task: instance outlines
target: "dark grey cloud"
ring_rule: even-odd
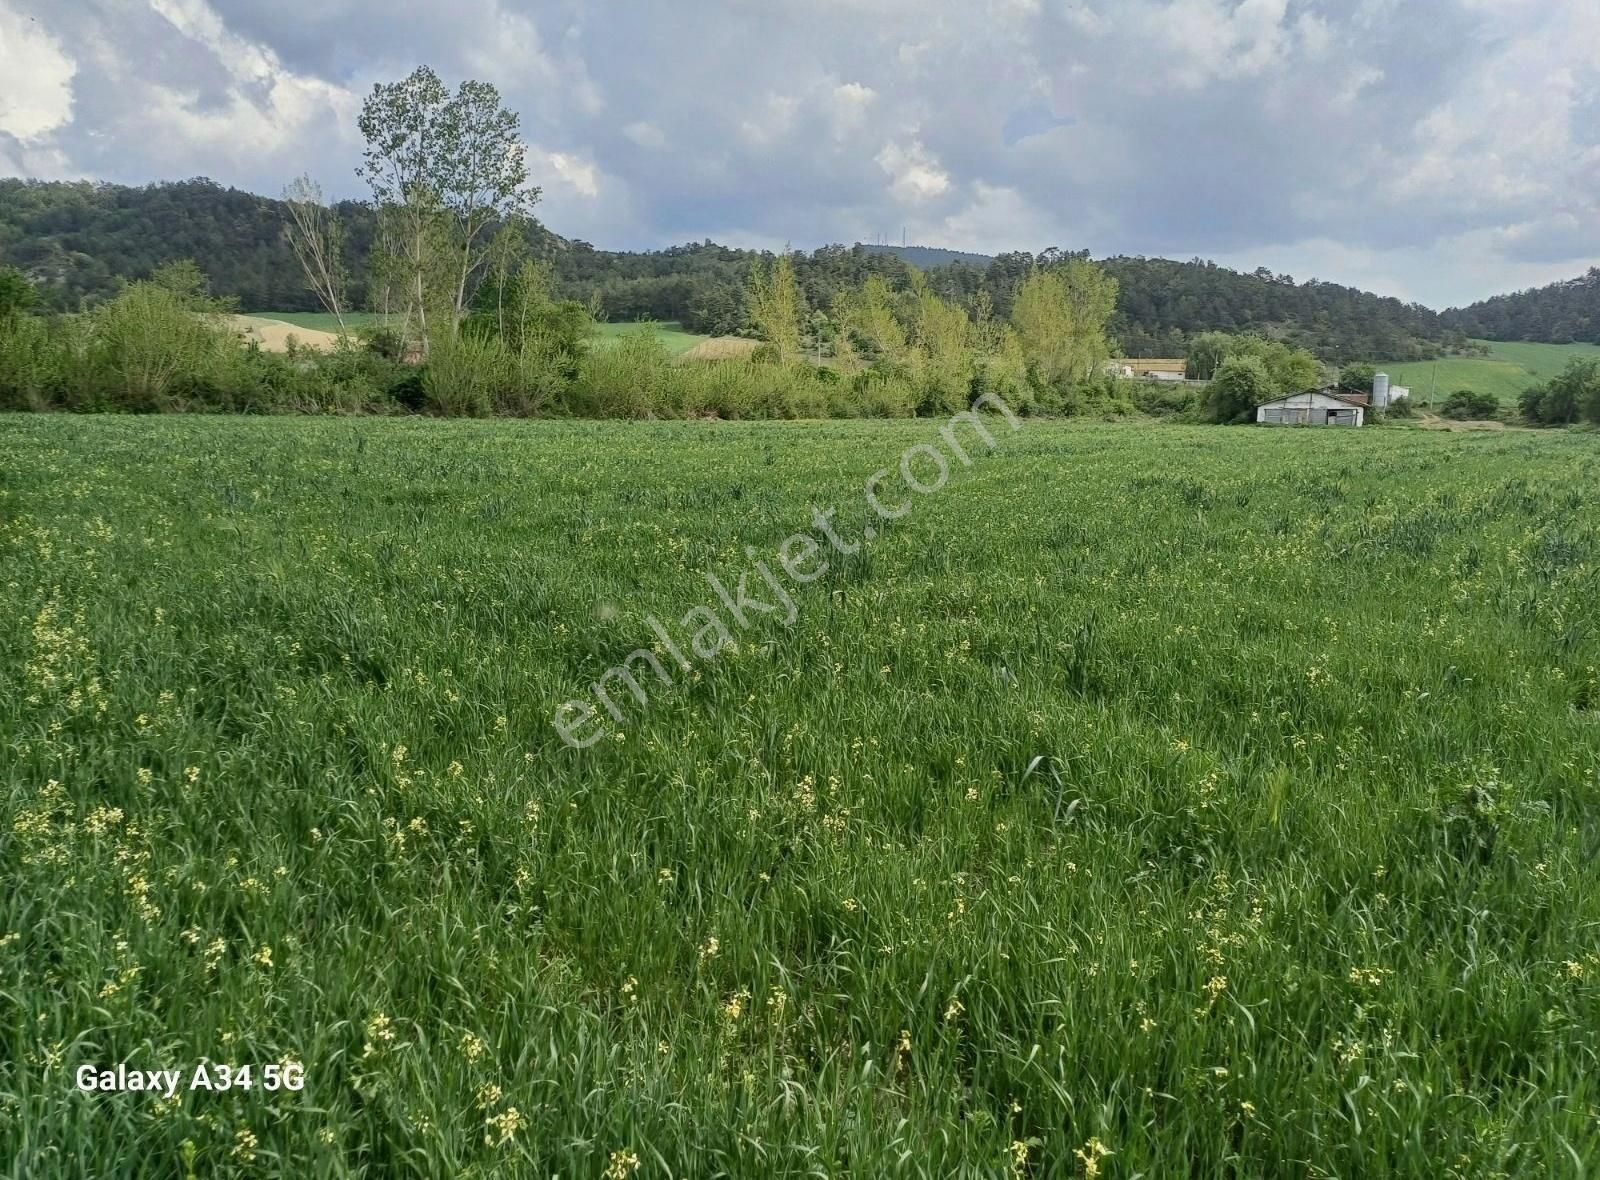
[[[138,181],[201,174],[268,193],[308,168],[334,193],[357,193],[355,116],[365,91],[426,61],[448,76],[490,79],[521,113],[551,226],[606,246],[645,247],[710,236],[745,244],[806,246],[906,232],[920,242],[991,251],[1057,245],[1105,252],[1216,256],[1228,263],[1356,283],[1442,304],[1559,276],[1598,261],[1600,9],[1588,0],[708,0],[671,6],[612,0],[143,0],[0,0],[0,171]]]

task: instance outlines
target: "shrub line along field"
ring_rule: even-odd
[[[1398,385],[1411,387],[1415,404],[1426,408],[1431,393],[1435,407],[1459,389],[1487,393],[1510,407],[1526,388],[1557,376],[1570,359],[1600,359],[1600,346],[1587,344],[1556,345],[1552,344],[1474,341],[1490,350],[1484,357],[1447,357],[1434,361],[1384,361],[1375,363]],[[654,332],[671,356],[679,357],[717,338],[686,332],[678,323],[596,323],[593,340],[603,347],[643,332]],[[254,314],[309,329],[332,332],[338,327],[335,317],[323,313],[260,312]],[[351,327],[377,326],[384,318],[372,313],[351,313],[344,318]]]
[[[601,345],[609,345],[624,337],[652,331],[660,340],[670,355],[680,355],[713,338],[688,332],[675,322],[647,323],[602,323],[594,324],[594,340]],[[260,318],[280,321],[313,331],[338,332],[339,320],[331,314],[315,313],[263,311],[251,314]],[[382,326],[386,318],[378,313],[345,313],[344,319],[347,326],[353,329]]]
[[[550,714],[650,635],[645,616],[703,598],[704,571],[740,569],[827,504],[857,505],[864,478],[928,436],[929,422],[670,423],[0,415],[0,749],[0,994],[0,1161],[16,1176],[1192,1176],[1576,1176],[1600,1157],[1600,635],[1600,454],[1583,434],[1150,429],[1034,421],[804,593],[795,625],[759,630],[585,752],[565,747]],[[72,1082],[81,1066],[190,1070],[203,1061],[304,1066],[302,1092],[84,1094]]]

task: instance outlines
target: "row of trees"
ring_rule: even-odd
[[[871,269],[859,285],[807,293],[794,255],[785,254],[754,264],[745,300],[752,329],[764,342],[770,359],[779,363],[824,365],[831,372],[860,383],[875,381],[903,388],[906,411],[943,414],[963,409],[985,391],[1000,390],[1019,407],[1071,413],[1106,396],[1102,367],[1112,351],[1106,328],[1116,304],[1116,281],[1082,258],[1063,259],[1050,266],[1036,266],[1018,282],[1003,316],[980,290],[971,309],[941,294],[923,272],[908,270],[899,284]]]
[[[420,408],[422,398],[411,369],[372,350],[352,345],[330,354],[262,352],[245,342],[233,324],[234,302],[209,295],[204,275],[190,262],[161,266],[151,278],[126,284],[114,298],[102,300],[85,312],[65,313],[45,307],[36,288],[18,271],[0,269],[0,409],[147,412],[181,410],[348,412],[377,408]]]
[[[981,268],[960,261],[925,274],[885,249],[831,247],[808,254],[755,255],[707,244],[628,258],[628,296],[669,291],[693,304],[675,317],[726,334],[742,332],[766,341],[756,360],[769,384],[845,387],[831,411],[944,414],[964,408],[985,391],[1001,390],[1021,408],[1060,413],[1133,406],[1135,396],[1157,413],[1199,413],[1191,393],[1161,394],[1120,384],[1104,374],[1116,326],[1132,306],[1170,323],[1160,344],[1183,343],[1191,379],[1209,382],[1202,409],[1215,422],[1247,421],[1259,401],[1321,384],[1322,367],[1291,330],[1185,333],[1169,321],[1210,317],[1254,324],[1331,290],[1371,313],[1375,298],[1263,272],[1244,277],[1214,266],[1121,259],[1100,267],[1084,253],[1005,254]],[[343,325],[358,288],[386,325],[363,350],[387,363],[421,362],[384,394],[397,405],[455,413],[674,412],[695,399],[680,397],[683,379],[665,376],[649,344],[628,347],[603,362],[586,348],[592,320],[620,291],[584,285],[612,281],[603,256],[580,243],[551,255],[549,237],[531,216],[540,192],[530,181],[517,118],[490,84],[468,81],[452,92],[425,66],[400,82],[374,87],[359,116],[366,147],[359,173],[372,192],[359,214],[327,203],[317,183],[303,176],[283,193],[284,243],[309,293]],[[36,320],[15,309],[4,324],[12,401],[36,404],[83,396],[57,388],[70,374],[136,408],[163,408],[186,396],[207,405],[237,403],[256,354],[238,347],[197,270],[166,268],[81,315]],[[591,395],[598,374],[614,384],[630,364],[650,375],[635,399]],[[1385,313],[1417,333],[1431,329],[1425,310],[1394,304]],[[164,324],[175,344],[163,352],[148,329],[132,337],[117,326],[128,318],[141,325]],[[367,259],[363,273],[350,267],[353,242]],[[38,293],[26,284],[12,293],[18,307]],[[324,362],[300,358],[297,371],[321,372]],[[1119,269],[1137,286],[1133,300],[1125,299]],[[1167,284],[1158,295],[1145,280],[1154,272]],[[126,362],[138,353],[150,362],[143,370]]]
[[[491,85],[468,81],[453,92],[426,66],[398,83],[374,86],[358,121],[367,145],[359,172],[371,189],[370,218],[357,229],[308,176],[285,190],[283,238],[310,294],[344,326],[356,279],[384,325],[360,347],[351,339],[331,357],[300,353],[285,364],[241,343],[228,320],[234,303],[212,298],[192,264],[166,266],[83,312],[30,315],[38,290],[15,275],[7,279],[10,307],[0,337],[0,396],[7,405],[148,410],[183,408],[360,408],[363,403],[457,414],[750,412],[941,413],[964,409],[986,390],[1003,389],[1018,406],[1065,413],[1098,399],[1118,285],[1084,257],[1052,254],[1032,260],[992,296],[972,270],[945,291],[895,257],[860,250],[720,258],[744,272],[740,289],[707,312],[766,341],[758,356],[705,377],[667,370],[659,344],[648,340],[612,350],[590,350],[591,309],[561,291],[557,269],[537,255],[536,200],[517,120]],[[366,231],[367,273],[352,275],[348,245]],[[334,370],[360,379],[329,391],[322,379]]]

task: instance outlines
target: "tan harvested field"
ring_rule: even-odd
[[[239,315],[233,317],[236,328],[245,338],[258,344],[262,350],[270,352],[287,352],[291,336],[302,346],[319,350],[331,350],[337,346],[341,337],[336,333],[300,327],[284,321],[261,317]]]
[[[746,338],[725,336],[707,339],[681,354],[679,359],[683,361],[709,361],[743,359],[752,355],[759,346],[760,342]]]

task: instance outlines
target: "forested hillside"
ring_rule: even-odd
[[[1442,320],[1452,328],[1472,336],[1510,342],[1575,343],[1600,343],[1600,268],[1594,268],[1582,277],[1491,299],[1460,309],[1443,312]]]
[[[19,267],[35,280],[51,303],[67,309],[114,294],[121,280],[147,277],[165,263],[190,257],[199,263],[218,294],[236,297],[244,308],[315,311],[317,305],[283,236],[284,216],[282,203],[199,179],[137,188],[86,183],[42,183],[0,179],[0,263]],[[348,222],[351,253],[362,259],[371,239],[371,214],[353,202],[339,206]]]
[[[197,179],[139,187],[0,179],[0,263],[24,270],[52,306],[70,310],[114,294],[125,281],[147,278],[166,263],[192,258],[210,280],[213,294],[234,298],[247,310],[315,311],[320,309],[283,234],[287,218],[284,202]],[[335,207],[344,224],[351,301],[358,308],[366,302],[375,217],[369,205],[346,200]]]
[[[1118,312],[1111,328],[1129,356],[1183,356],[1188,338],[1202,331],[1256,331],[1309,351],[1334,364],[1381,357],[1416,361],[1469,347],[1466,336],[1449,328],[1434,310],[1317,279],[1302,282],[1261,269],[1247,275],[1198,259],[1190,262],[1120,257],[1101,263],[1122,284]]]
[[[0,180],[0,265],[16,265],[40,285],[48,302],[66,310],[114,294],[121,280],[147,277],[163,263],[192,257],[210,279],[214,295],[235,297],[246,310],[313,311],[317,306],[283,237],[283,203],[197,179],[142,187]],[[1189,337],[1205,331],[1255,331],[1310,350],[1331,363],[1379,357],[1416,361],[1466,347],[1465,319],[1447,320],[1426,308],[1329,283],[1296,281],[1264,270],[1245,275],[1208,262],[1118,257],[1102,263],[1121,285],[1111,336],[1126,356],[1184,356]],[[747,325],[744,291],[756,253],[706,242],[641,253],[603,251],[536,226],[535,251],[552,261],[560,295],[596,304],[604,319],[680,321],[689,331],[714,335],[735,334]],[[878,273],[900,286],[909,275],[908,263],[941,263],[926,271],[931,289],[945,298],[974,310],[983,296],[998,315],[1006,315],[1018,281],[1035,263],[1050,265],[1081,255],[1010,253],[994,258],[926,248],[830,246],[795,258],[796,277],[810,310],[828,309],[837,294]],[[346,225],[346,247],[352,302],[364,304],[375,220],[368,206],[346,201],[337,207]],[[1500,336],[1479,326],[1472,334]]]

